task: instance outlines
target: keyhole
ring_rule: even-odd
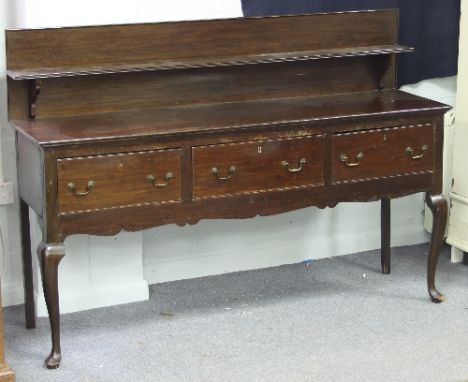
[[[262,152],[262,148],[263,147],[259,146],[257,148],[258,153],[261,154]]]

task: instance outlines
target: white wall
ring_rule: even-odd
[[[458,90],[457,91],[457,105],[455,127],[454,162],[453,170],[454,178],[454,185],[451,191],[451,206],[447,242],[453,246],[452,255],[455,258],[462,259],[462,254],[456,252],[463,251],[468,252],[468,183],[467,168],[468,156],[467,152],[468,136],[468,111],[467,107],[468,103],[468,0],[462,1],[462,12],[460,25],[459,62]]]
[[[271,217],[254,218],[243,221],[233,220],[202,221],[197,226],[178,227],[171,225],[133,234],[122,234],[112,238],[102,238],[80,235],[66,239],[67,254],[61,264],[60,278],[62,312],[72,311],[145,298],[147,294],[147,282],[152,283],[296,262],[378,248],[380,244],[380,208],[378,203],[363,204],[341,204],[334,209],[320,210],[312,208]],[[153,21],[167,19],[210,18],[241,16],[240,0],[203,0],[195,3],[178,0],[162,3],[149,0],[113,1],[95,0],[91,2],[47,0],[21,0],[16,2],[15,25],[25,27]],[[428,237],[423,228],[423,203],[421,194],[393,201],[392,245],[414,244],[427,241]],[[21,284],[21,272],[9,261],[19,255],[19,247],[10,245],[8,256],[7,273]],[[22,299],[6,286],[3,291],[6,304],[22,303]],[[44,304],[40,298],[38,309],[40,314],[45,314]],[[4,156],[12,166],[14,156],[4,152]],[[17,243],[16,230],[11,235],[11,243]],[[378,271],[381,261],[376,257],[374,267]],[[33,230],[37,242],[38,233],[36,224]]]
[[[20,249],[19,222],[18,203],[12,205],[0,206],[0,227],[4,237],[3,244],[0,239],[0,277],[2,284],[3,305],[15,304],[22,301],[23,295]],[[13,9],[11,1],[0,0],[0,135],[1,139],[0,150],[0,184],[5,180],[10,180],[16,183],[15,151],[14,150],[14,134],[7,124],[6,99],[5,56],[5,43],[3,30],[7,27],[11,27],[13,18]]]

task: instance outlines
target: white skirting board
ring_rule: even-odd
[[[95,285],[93,284],[76,287],[60,288],[60,308],[61,314],[69,313],[97,308],[133,302],[148,300],[149,297],[147,281],[141,280],[140,281],[128,282],[113,284],[109,284]],[[39,292],[37,296],[37,314],[40,318],[48,316],[44,298],[41,287],[39,287]]]
[[[148,284],[143,277],[142,250],[142,233],[121,233],[113,237],[102,237],[83,235],[75,235],[65,240],[66,254],[59,266],[59,277],[60,307],[61,313],[68,313],[101,307],[145,300],[149,298]],[[37,256],[33,256],[37,302],[37,316],[47,316],[47,310],[40,280]],[[40,242],[41,234],[35,213],[30,209],[31,233],[31,243],[33,252]]]

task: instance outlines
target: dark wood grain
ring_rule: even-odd
[[[355,58],[336,59],[251,66],[220,67],[167,72],[163,71],[117,74],[102,76],[95,75],[66,78],[56,78],[42,81],[41,91],[37,99],[35,110],[36,119],[77,116],[126,110],[145,109],[156,109],[161,107],[228,102],[235,102],[277,98],[326,95],[378,90],[381,80],[387,90],[393,88],[395,80],[394,66],[389,63],[386,71],[377,77],[374,69],[376,57],[353,57]]]
[[[390,116],[396,119],[405,115],[413,117],[419,115],[427,115],[431,112],[442,113],[449,109],[446,105],[394,90],[380,92],[352,93],[333,96],[313,97],[282,98],[253,101],[221,103],[204,105],[197,104],[186,106],[116,112],[93,115],[77,116],[73,118],[59,118],[40,120],[13,120],[12,124],[21,132],[27,135],[42,146],[77,143],[85,143],[89,141],[125,139],[136,137],[161,137],[169,135],[229,132],[259,128],[270,130],[275,127],[293,127],[299,124],[320,123],[332,120],[335,127],[332,131],[338,130],[341,120]]]
[[[63,72],[64,68],[113,66],[126,65],[145,65],[149,63],[169,61],[186,61],[194,59],[208,59],[213,62],[223,61],[226,57],[298,52],[329,49],[395,45],[396,41],[398,14],[394,9],[393,10],[371,11],[281,17],[248,18],[216,20],[80,27],[22,30],[10,30],[6,32],[7,62],[7,70],[59,68]]]
[[[168,224],[176,224],[182,226],[188,224],[195,224],[204,219],[244,219],[259,216],[269,216],[313,206],[320,208],[332,207],[341,202],[365,202],[378,200],[383,197],[396,198],[419,192],[424,192],[431,189],[433,182],[433,176],[429,173],[404,177],[380,179],[380,180],[329,186],[325,188],[311,188],[283,191],[274,191],[266,193],[234,195],[228,198],[214,198],[197,200],[190,203],[169,205],[138,206],[126,208],[95,211],[88,213],[60,215],[61,241],[71,235],[79,233],[84,234],[114,235],[123,230],[132,232]],[[138,215],[138,220],[132,217]]]
[[[422,125],[398,127],[385,129],[336,134],[332,137],[333,178],[334,183],[354,181],[363,179],[427,171],[434,172],[433,160],[434,152],[434,127],[431,123]]]
[[[277,140],[241,142],[228,144],[193,147],[193,199],[216,197],[223,197],[240,193],[253,193],[308,187],[323,186],[322,159],[324,155],[323,136],[308,137]],[[231,175],[229,169],[234,166],[235,170]],[[219,173],[212,172],[215,167]],[[230,175],[229,179],[220,179]]]
[[[59,214],[140,204],[157,203],[170,203],[181,201],[182,195],[181,188],[182,149],[141,152],[85,157],[59,159],[57,163],[58,169],[58,194]],[[88,188],[88,182],[94,182],[87,195],[77,195],[77,193],[84,193]],[[70,182],[75,186],[75,191],[70,188]],[[147,176],[153,176],[155,181],[151,180]]]

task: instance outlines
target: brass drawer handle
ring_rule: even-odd
[[[341,154],[340,156],[340,160],[348,167],[355,167],[360,165],[361,161],[364,157],[364,156],[363,152],[359,152],[356,156],[357,161],[355,162],[349,162],[349,159],[347,155],[345,154]]]
[[[421,149],[421,153],[418,155],[414,155],[414,151],[413,148],[409,147],[406,148],[406,151],[412,160],[418,160],[424,157],[425,153],[425,151],[427,151],[429,147],[427,145],[423,145]]]
[[[164,183],[156,183],[156,178],[155,176],[151,174],[147,176],[147,180],[153,187],[158,188],[162,188],[168,186],[169,182],[170,179],[174,178],[173,174],[170,172],[166,173],[164,180],[165,179]]]
[[[283,161],[281,162],[281,166],[287,169],[288,172],[293,173],[297,173],[303,170],[303,167],[306,163],[307,162],[305,158],[301,158],[303,159],[300,159],[298,167],[294,168],[291,168],[289,162],[285,161]]]
[[[216,176],[218,180],[227,180],[229,179],[236,174],[236,166],[233,165],[229,167],[229,171],[228,176],[224,177],[221,177],[217,168],[215,167],[212,168],[212,173]]]
[[[73,193],[73,195],[81,197],[87,196],[94,188],[95,184],[95,182],[91,180],[87,182],[87,188],[85,192],[80,192],[76,191],[76,187],[74,183],[72,182],[68,183],[68,190]]]

